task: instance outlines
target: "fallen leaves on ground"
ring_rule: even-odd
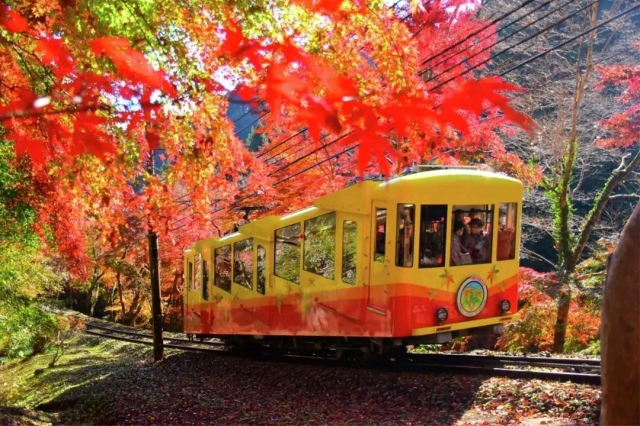
[[[91,361],[77,368],[91,370],[91,380],[83,380],[40,407],[49,413],[56,412],[62,424],[92,423],[97,424],[146,424],[305,425],[327,424],[352,425],[466,425],[523,424],[523,419],[540,417],[562,419],[565,423],[550,423],[544,419],[535,424],[596,424],[599,416],[600,388],[596,386],[461,375],[402,373],[336,366],[332,367],[241,358],[212,354],[170,351],[163,362],[154,365],[148,352],[141,358],[136,356],[137,346],[126,344],[126,356],[119,357],[118,361],[102,361],[98,369]],[[60,374],[56,380],[71,380]]]

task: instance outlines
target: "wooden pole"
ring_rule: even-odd
[[[603,302],[601,330],[601,350],[602,400],[601,425],[640,425],[640,201],[624,229],[615,251],[611,254],[608,260]]]
[[[161,295],[159,273],[159,268],[158,239],[157,235],[149,223],[148,241],[149,247],[149,263],[150,279],[152,299],[152,314],[153,336],[154,360],[157,362],[163,359],[164,344],[163,343],[163,319],[161,301]],[[151,151],[149,165],[149,174],[154,175],[154,166],[153,151]]]

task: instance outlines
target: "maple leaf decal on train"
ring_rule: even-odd
[[[435,289],[431,288],[428,293],[428,299],[429,301],[433,301],[437,293],[437,291]]]
[[[444,271],[444,273],[439,276],[439,278],[443,278],[445,281],[445,285],[448,291],[449,289],[449,285],[454,283],[454,279],[452,274],[445,268]]]
[[[491,286],[493,286],[494,282],[499,271],[495,265],[493,265],[491,272],[490,270],[487,276],[487,280],[489,281]]]

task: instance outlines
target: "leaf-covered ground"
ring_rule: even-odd
[[[596,424],[599,416],[600,388],[596,386],[459,375],[402,373],[262,361],[199,353],[168,351],[166,360],[158,364],[153,363],[150,349],[124,342],[102,340],[96,337],[82,335],[77,337],[56,367],[46,368],[53,355],[41,355],[0,368],[0,406],[20,406],[26,409],[0,408],[0,424],[140,424],[309,425],[323,424],[370,425],[398,425],[535,424],[558,425],[579,423]]]

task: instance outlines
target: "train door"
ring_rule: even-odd
[[[183,327],[185,333],[190,333],[194,326],[192,323],[191,307],[193,303],[194,293],[195,293],[193,279],[194,275],[193,260],[193,255],[187,255],[185,258],[185,266],[184,270],[185,274],[185,287],[183,299],[184,300],[183,307]]]
[[[341,322],[340,330],[344,333],[355,334],[362,334],[360,327],[364,305],[363,301],[366,297],[363,275],[366,271],[364,267],[363,244],[363,215],[340,212],[337,217],[336,230],[336,272],[335,277],[336,293],[335,302],[331,305],[339,315]]]
[[[367,303],[367,309],[381,315],[386,315],[388,307],[388,293],[387,288],[388,266],[391,260],[392,253],[391,244],[393,232],[388,233],[388,209],[385,203],[377,201],[372,202],[371,223],[371,233],[372,237],[369,261],[369,279]]]

